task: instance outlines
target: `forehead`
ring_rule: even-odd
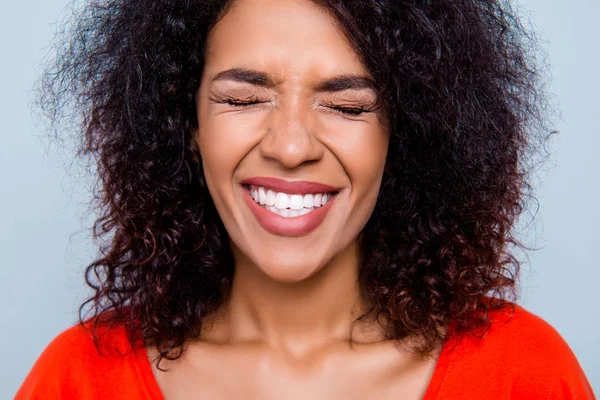
[[[324,76],[344,73],[367,74],[358,56],[335,19],[323,8],[308,0],[236,0],[212,30],[208,41],[206,55],[206,69],[217,71],[234,67],[243,67],[271,71],[283,75],[290,73],[309,73]]]

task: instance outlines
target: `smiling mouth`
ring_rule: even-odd
[[[303,195],[278,192],[260,186],[252,185],[242,185],[257,205],[274,213],[286,218],[294,218],[308,214],[319,208],[324,206],[339,192],[312,193]]]

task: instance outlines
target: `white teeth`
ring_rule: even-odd
[[[314,196],[314,206],[316,207],[320,207],[322,204],[322,194],[317,194],[315,195]]]
[[[289,210],[281,210],[273,206],[267,206],[264,208],[266,208],[270,211],[277,214],[284,216],[286,216],[282,214],[288,213],[287,214],[289,215]]]
[[[276,196],[274,192],[270,190],[267,191],[266,201],[266,205],[269,206],[274,206]]]
[[[286,194],[280,192],[276,194],[275,203],[275,207],[280,209],[284,209],[289,208],[291,204],[289,196]]]
[[[314,206],[313,208],[304,208],[300,210],[288,209],[279,209],[273,206],[265,206],[268,210],[284,217],[291,218],[308,214],[309,213],[314,210]]]
[[[314,207],[314,197],[312,194],[308,194],[303,197],[303,207],[305,208],[309,208]]]
[[[324,193],[301,195],[296,194],[290,195],[280,192],[275,192],[262,187],[250,186],[248,190],[253,200],[267,209],[282,216],[290,218],[307,214],[315,209],[324,205],[331,199],[332,195]]]
[[[311,208],[304,208],[298,211],[299,215],[305,215],[314,210],[314,207],[309,207]]]
[[[266,202],[266,198],[267,196],[264,188],[260,187],[258,191],[259,196],[259,200],[260,204],[265,204]]]
[[[305,207],[304,206],[303,196],[299,195],[291,195],[290,198],[290,208],[295,210],[299,210]]]

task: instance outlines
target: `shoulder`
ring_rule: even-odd
[[[510,393],[512,398],[551,399],[594,399],[593,394],[588,381],[573,351],[561,335],[550,323],[516,303],[507,303],[503,308],[488,312],[491,324],[490,329],[481,336],[467,335],[463,338],[451,372],[456,376],[461,375],[468,378],[469,384],[487,391],[492,390],[496,398],[502,398],[506,393]]]
[[[511,358],[515,367],[521,369],[526,368],[530,370],[535,365],[534,371],[540,374],[557,375],[568,374],[579,368],[579,364],[572,350],[565,340],[553,325],[534,313],[515,303],[510,303],[501,309],[490,312],[491,328],[481,342],[482,349],[493,352],[511,350]],[[553,360],[552,364],[547,362]]]
[[[97,329],[98,341],[94,341],[91,322],[88,321],[83,324],[79,324],[69,327],[56,336],[47,346],[40,357],[40,361],[45,361],[45,359],[50,357],[55,361],[61,360],[65,362],[66,366],[72,366],[81,367],[92,363],[96,365],[99,363],[108,362],[117,354],[124,354],[132,349],[129,343],[126,331],[123,326],[111,327],[100,327]]]
[[[126,383],[132,379],[136,379],[135,358],[140,358],[139,352],[134,352],[130,344],[124,327],[106,328],[100,331],[100,340],[97,344],[93,338],[90,324],[81,325],[77,324],[63,331],[50,342],[39,357],[25,379],[16,395],[15,400],[30,399],[55,399],[62,398],[94,399],[110,393],[111,387],[116,387],[120,383]]]
[[[500,309],[488,311],[491,324],[489,331],[482,338],[480,345],[486,348],[509,348],[519,353],[521,358],[534,359],[541,356],[545,357],[550,354],[562,358],[571,354],[571,350],[563,338],[555,328],[544,319],[516,303],[508,303]]]

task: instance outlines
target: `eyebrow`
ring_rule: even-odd
[[[278,86],[268,75],[261,72],[249,69],[239,68],[235,68],[227,70],[218,73],[212,80],[212,82],[223,80],[228,80],[243,83],[248,83],[253,85],[271,88]]]
[[[315,92],[337,92],[347,90],[353,90],[370,89],[377,92],[377,84],[369,77],[361,75],[339,75],[320,82],[314,89]],[[212,80],[212,82],[220,80],[228,80],[242,83],[246,83],[267,88],[274,88],[280,86],[272,78],[263,72],[242,68],[232,68],[218,73]]]

